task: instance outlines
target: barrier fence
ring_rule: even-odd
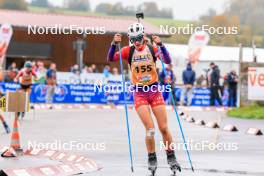
[[[122,93],[120,91],[114,90],[108,91],[110,90],[105,89],[104,85],[100,86],[93,84],[59,84],[56,88],[54,99],[54,103],[71,104],[107,104],[112,103],[117,105],[119,104],[123,104],[124,101]],[[210,90],[207,88],[193,88],[193,95],[192,106],[210,106]],[[32,87],[32,92],[30,97],[31,103],[45,103],[45,99],[47,87],[45,84],[34,84]],[[0,85],[0,90],[3,94],[7,91],[14,91],[20,88],[20,85],[15,83],[6,83],[2,82]],[[175,87],[175,94],[178,103],[180,101],[181,91],[183,90],[179,87]],[[227,106],[228,98],[228,91],[224,89],[223,97],[222,95],[223,104]],[[126,93],[127,103],[132,104],[133,102],[133,93]],[[169,98],[164,92],[164,97],[167,102]],[[108,84],[121,84],[115,81]]]

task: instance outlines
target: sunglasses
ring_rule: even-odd
[[[138,42],[142,42],[143,38],[143,35],[140,35],[136,37],[130,37],[130,42],[133,43]]]

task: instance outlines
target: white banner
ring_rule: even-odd
[[[264,67],[249,67],[248,70],[248,99],[251,100],[264,100]]]
[[[0,29],[0,68],[4,67],[3,66],[3,64],[6,53],[8,47],[13,33],[13,29],[12,29],[11,25],[7,24],[3,24]]]

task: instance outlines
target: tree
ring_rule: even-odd
[[[159,14],[159,17],[165,18],[169,18],[172,19],[173,17],[173,13],[171,8],[165,8],[161,10]]]
[[[95,12],[102,13],[109,13],[113,7],[110,3],[101,3],[97,5],[95,9]]]
[[[263,21],[264,17],[264,0],[230,0],[230,2],[223,14],[217,14],[214,12],[210,13],[210,10],[207,14],[200,17],[200,24],[208,24],[211,26],[234,26],[238,27],[239,35],[229,36],[223,35],[225,36],[216,35],[211,36],[211,44],[226,45],[232,45],[236,46],[241,43],[245,46],[251,46],[252,40],[255,40],[255,44],[259,47],[264,47],[264,25]]]
[[[210,8],[207,13],[207,14],[200,16],[200,21],[207,21],[211,19],[209,18],[213,18],[212,17],[217,15],[216,10],[211,8]]]
[[[264,17],[264,1],[262,0],[242,0],[244,1],[238,0],[232,0],[229,5],[225,12],[226,15],[230,16],[235,15],[239,17],[241,24],[241,33],[240,40],[244,45],[249,46],[251,45],[251,41],[252,39],[256,40],[256,44],[259,48],[264,46],[264,25],[263,21]]]
[[[138,10],[144,12],[146,16],[152,17],[156,17],[159,16],[159,10],[157,4],[154,2],[144,2],[143,4],[138,6]]]
[[[124,12],[124,8],[121,2],[117,2],[119,3],[114,4],[112,8],[111,9],[108,14],[111,15],[122,15],[126,12]]]
[[[68,9],[80,11],[90,11],[90,4],[89,0],[66,0],[66,5]]]
[[[6,9],[17,10],[27,10],[27,2],[26,4],[25,0],[1,0],[0,3],[0,8]]]
[[[45,7],[49,7],[49,5],[48,0],[32,0],[31,4],[32,6]]]

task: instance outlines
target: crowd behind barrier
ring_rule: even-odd
[[[116,104],[123,104],[124,101],[122,93],[114,91],[110,92],[100,91],[94,88],[100,85],[105,85],[114,83],[120,84],[122,79],[117,68],[111,68],[107,64],[100,74],[96,66],[93,63],[90,67],[85,66],[81,72],[77,65],[74,65],[69,72],[56,72],[56,87],[53,99],[53,103],[90,103],[107,104],[111,103]],[[182,79],[185,85],[177,85],[175,81],[181,77],[179,75],[175,75],[170,65],[167,66],[167,73],[169,73],[169,77],[165,77],[162,71],[156,70],[159,74],[159,82],[164,85],[169,84],[173,85],[174,97],[177,101],[177,104],[192,106],[202,106],[217,105],[230,106],[230,101],[233,107],[236,105],[236,88],[237,81],[234,82],[235,84],[232,91],[228,85],[229,78],[232,74],[228,75],[225,77],[221,77],[219,68],[215,65],[212,69],[211,74],[206,75],[206,78],[202,81],[207,83],[208,87],[200,84],[199,78],[196,77],[195,73],[192,69],[190,64],[188,64],[182,75]],[[47,102],[45,99],[46,93],[49,89],[46,83],[47,70],[41,60],[33,64],[32,70],[37,73],[38,80],[33,83],[31,97],[31,102],[36,103],[42,103]],[[15,83],[13,79],[18,72],[16,65],[16,63],[12,63],[8,68],[0,88],[1,92],[12,91],[19,88],[19,85]],[[167,104],[171,104],[171,98],[168,93],[164,92],[163,95]],[[128,103],[133,103],[133,94],[128,92],[127,97]],[[226,80],[227,85],[220,85],[220,79]],[[129,76],[126,72],[125,76],[129,81]],[[235,97],[231,102],[229,97]],[[229,96],[230,91],[233,95]],[[233,80],[237,80],[236,76]],[[214,81],[216,85],[212,82]]]
[[[114,104],[116,105],[124,103],[123,94],[117,91],[104,91],[103,87],[101,92],[99,87],[94,84],[58,84],[56,88],[54,99],[54,103],[73,104]],[[194,88],[193,93],[194,93],[191,106],[210,106],[210,90],[207,88]],[[30,98],[31,103],[45,103],[46,88],[46,84],[35,84],[32,86],[32,90]],[[0,90],[3,94],[7,91],[14,91],[20,88],[20,85],[15,83],[6,83],[2,82],[0,85]],[[179,103],[181,95],[182,88],[178,87],[174,89],[177,101]],[[222,97],[223,105],[227,105],[228,97],[228,92],[226,88]],[[133,94],[128,92],[126,95],[126,99],[129,104],[133,104]],[[169,103],[169,96],[164,100]],[[113,84],[122,84],[117,82],[116,82]]]

